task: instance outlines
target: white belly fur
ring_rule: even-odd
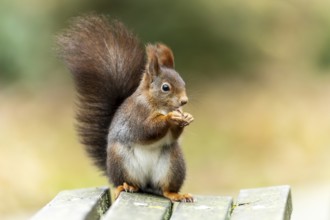
[[[164,146],[169,145],[173,142],[172,133],[169,131],[164,137],[154,143],[147,145],[132,144],[132,151],[130,155],[125,157],[125,161],[126,169],[130,176],[142,187],[146,187],[146,184],[150,183],[154,186],[159,186],[159,183],[163,182],[166,180],[170,166],[170,156],[168,151],[162,151]]]

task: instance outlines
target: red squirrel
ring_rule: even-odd
[[[78,101],[76,118],[78,123],[77,129],[81,142],[96,165],[102,170],[109,180],[116,187],[115,198],[123,191],[151,193],[164,196],[172,201],[194,202],[192,195],[178,193],[185,179],[186,169],[184,158],[178,140],[184,128],[194,120],[192,115],[182,111],[182,106],[188,102],[184,81],[174,68],[174,57],[171,49],[162,43],[148,44],[144,50],[137,37],[120,22],[116,20],[110,20],[104,15],[90,14],[73,19],[70,27],[57,36],[58,53],[72,73],[76,88]]]

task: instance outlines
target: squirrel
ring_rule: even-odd
[[[161,195],[173,201],[193,202],[193,195],[178,193],[185,179],[186,169],[184,158],[178,140],[184,128],[194,120],[192,115],[182,111],[182,106],[188,102],[184,81],[174,68],[174,58],[172,50],[163,43],[149,44],[144,48],[137,37],[118,20],[111,20],[107,15],[88,14],[73,19],[69,27],[56,37],[57,49],[59,56],[65,63],[72,75],[77,93],[77,130],[80,141],[85,147],[88,154],[93,160],[96,166],[102,170],[111,183],[115,186],[115,199],[122,191],[131,192],[143,192]]]

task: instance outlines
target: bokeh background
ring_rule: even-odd
[[[54,50],[54,35],[66,27],[70,18],[91,11],[108,14],[121,20],[137,33],[143,42],[164,42],[174,50],[177,69],[187,82],[190,101],[185,110],[195,115],[195,122],[187,128],[182,141],[188,167],[188,176],[183,191],[198,194],[237,195],[239,189],[244,188],[289,184],[293,188],[294,219],[321,219],[329,217],[330,141],[330,2],[322,0],[306,1],[293,0],[287,1],[203,0],[189,1],[161,0],[157,1],[147,0],[138,1],[118,0],[101,1],[25,0],[2,0],[0,4],[0,205],[0,219],[25,219],[32,215],[60,191],[66,189],[107,185],[107,181],[90,162],[78,141],[74,129],[74,93],[71,77],[61,61],[57,60]]]

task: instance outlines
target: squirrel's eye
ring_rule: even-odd
[[[163,92],[167,92],[170,91],[170,85],[167,83],[163,83],[161,88]]]

